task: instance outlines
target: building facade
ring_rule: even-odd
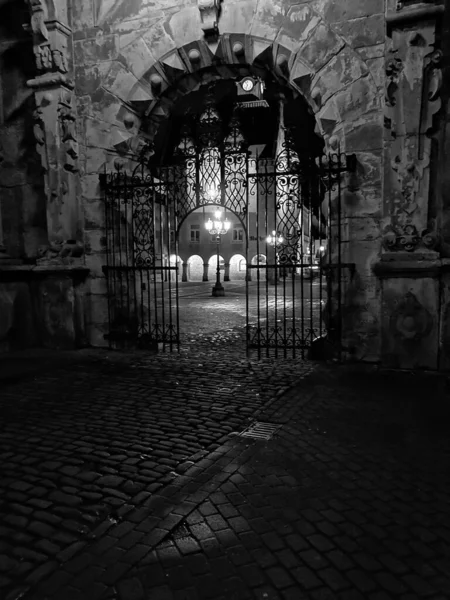
[[[281,0],[204,1],[179,3],[118,0],[5,0],[0,6],[1,99],[0,104],[0,351],[36,346],[67,347],[106,345],[107,322],[104,196],[99,175],[118,167],[126,171],[134,159],[159,140],[176,107],[206,82],[234,80],[259,69],[306,103],[325,151],[356,156],[356,169],[342,175],[342,227],[340,253],[343,271],[342,347],[345,358],[404,368],[448,369],[450,365],[450,188],[449,70],[449,11],[442,1],[354,0],[311,0],[292,5]]]

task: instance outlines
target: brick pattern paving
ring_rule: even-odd
[[[334,387],[321,386],[319,378],[312,394],[304,393],[302,398],[291,392],[262,416],[284,424],[276,439],[265,444],[255,443],[247,461],[243,455],[239,468],[215,491],[195,508],[141,563],[140,567],[115,587],[119,600],[142,599],[150,589],[152,598],[182,599],[259,598],[365,599],[374,600],[400,598],[404,600],[430,598],[442,600],[450,597],[450,518],[448,508],[448,495],[450,491],[450,447],[445,429],[413,403],[397,396],[397,406],[393,406],[372,392],[370,401],[363,401],[348,389],[340,392]]]

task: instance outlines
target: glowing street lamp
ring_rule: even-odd
[[[227,218],[222,222],[222,213],[220,210],[216,210],[214,216],[214,221],[209,218],[205,225],[205,227],[210,234],[216,235],[217,251],[216,283],[212,289],[212,296],[224,296],[224,289],[220,281],[220,260],[219,245],[221,236],[226,234],[229,231],[231,224]]]
[[[266,238],[266,243],[274,248],[275,252],[275,261],[277,264],[278,258],[277,246],[281,245],[284,240],[281,234],[273,230],[271,234]],[[275,267],[274,274],[274,279],[271,278],[271,283],[275,283],[277,278],[277,270]]]
[[[282,244],[284,242],[282,235],[275,231],[272,231],[272,234],[267,237],[266,240],[267,244],[268,244],[276,248],[276,246]]]

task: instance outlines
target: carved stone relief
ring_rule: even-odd
[[[391,251],[401,251],[412,252],[416,250],[421,246],[430,250],[437,250],[439,245],[440,237],[436,229],[435,221],[432,220],[429,227],[419,232],[414,224],[409,224],[404,226],[400,225],[388,225],[383,231],[383,245],[386,250]]]
[[[33,119],[34,123],[33,127],[33,131],[36,143],[36,149],[41,159],[41,164],[45,172],[48,170],[48,161],[46,147],[45,124],[43,113],[43,106],[44,102],[41,102],[41,104],[37,106],[33,114]]]
[[[64,167],[67,170],[72,172],[77,171],[78,147],[76,132],[76,114],[72,105],[72,92],[67,90],[61,92],[58,106],[59,120],[61,128],[61,140],[65,148],[66,156]]]
[[[34,134],[44,173],[45,190],[47,202],[46,207],[48,246],[41,248],[39,260],[41,264],[46,261],[61,261],[67,258],[78,258],[80,254],[79,244],[71,239],[78,236],[78,199],[79,181],[76,176],[79,151],[76,132],[76,101],[73,91],[73,84],[70,78],[71,61],[68,50],[71,31],[66,23],[55,18],[53,6],[41,0],[28,0],[31,13],[31,27],[24,27],[32,33],[37,75],[26,83],[34,90],[36,103],[34,114]]]
[[[391,223],[385,230],[383,240],[385,249],[413,251],[417,249],[424,251],[436,250],[439,238],[434,226],[430,228],[430,220],[433,216],[429,211],[431,137],[435,131],[436,117],[441,107],[440,92],[442,83],[441,62],[442,54],[436,43],[436,22],[429,20],[404,30],[399,25],[391,31],[391,38],[386,60],[386,100],[385,127],[387,132],[388,150],[387,163],[391,168],[386,171],[387,179],[384,210],[386,217],[390,217]],[[407,10],[404,3],[398,3],[397,8]]]
[[[429,311],[421,305],[413,293],[408,292],[403,299],[399,303],[390,318],[390,325],[395,337],[397,337],[405,341],[417,341],[428,335],[431,331],[433,326],[433,318]]]
[[[36,61],[37,67],[40,72],[55,72],[68,73],[68,68],[67,59],[65,53],[59,49],[53,49],[50,44],[40,45],[36,50]]]

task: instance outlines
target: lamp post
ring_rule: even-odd
[[[217,254],[216,282],[212,290],[212,296],[224,296],[225,292],[220,280],[220,256],[219,251],[220,237],[228,232],[231,224],[228,219],[222,220],[222,214],[220,210],[215,210],[214,221],[209,218],[205,225],[205,227],[210,234],[216,235]]]
[[[274,248],[275,254],[275,273],[274,282],[276,282],[277,278],[277,258],[278,260],[277,246],[281,245],[282,244],[284,240],[280,233],[276,232],[277,231],[272,231],[272,232],[266,239],[266,243]]]

